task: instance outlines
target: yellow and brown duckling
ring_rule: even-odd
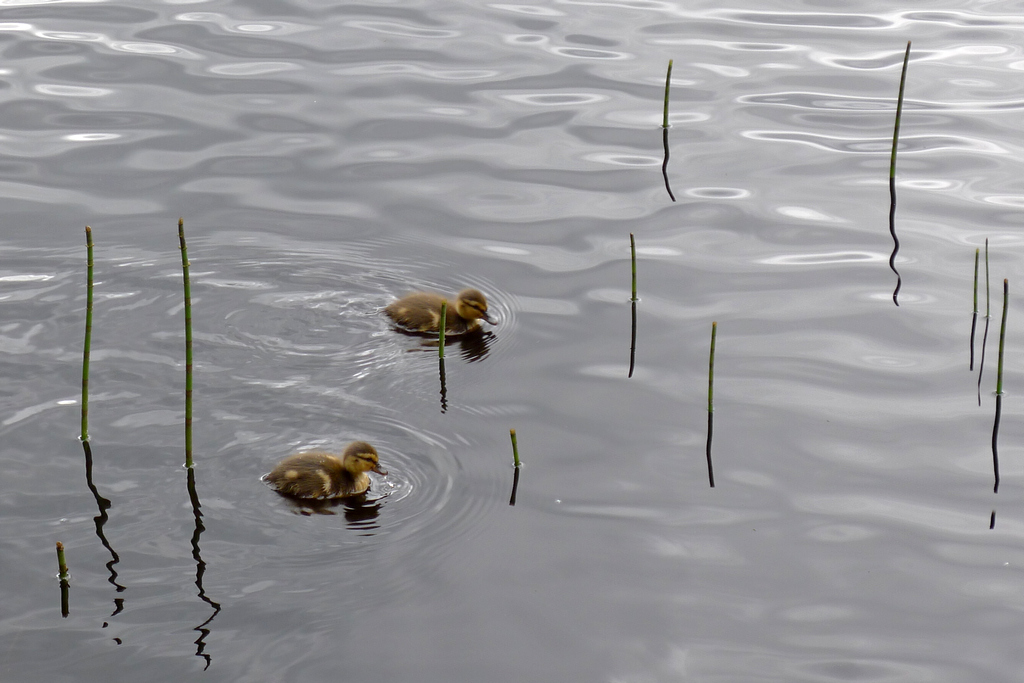
[[[457,294],[452,304],[452,298],[431,292],[413,292],[387,306],[384,311],[397,325],[410,331],[425,333],[437,333],[439,329],[442,301],[448,300],[445,329],[446,335],[459,335],[476,330],[479,326],[478,320],[482,319],[491,324],[497,324],[488,314],[488,305],[485,296],[477,289],[465,289]]]
[[[380,468],[378,455],[374,447],[367,442],[357,441],[348,445],[341,457],[322,451],[311,451],[294,454],[284,459],[269,473],[264,476],[264,480],[279,492],[293,497],[311,499],[336,498],[360,495],[368,490],[370,482],[367,472],[372,471],[386,477],[387,471]]]

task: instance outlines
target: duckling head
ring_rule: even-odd
[[[371,444],[363,441],[357,441],[348,445],[343,454],[343,467],[354,476],[370,471],[385,476],[389,473],[380,466],[377,452]]]
[[[466,320],[473,321],[481,318],[493,325],[497,322],[488,315],[488,305],[485,296],[479,291],[475,289],[465,289],[458,293],[455,304],[456,311],[459,316]]]

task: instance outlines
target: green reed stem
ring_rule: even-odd
[[[83,349],[82,381],[81,420],[81,430],[80,439],[84,442],[88,442],[88,389],[92,327],[94,272],[94,257],[91,227],[85,226],[87,242],[87,291],[85,333]]]
[[[632,294],[631,301],[638,301],[637,292],[637,274],[636,253],[635,240],[634,235],[631,231],[630,236],[631,255],[632,271]]]
[[[447,300],[442,300],[439,324],[439,336],[438,355],[440,359],[444,358],[445,337],[446,329]]]
[[[185,322],[186,389],[185,394],[185,467],[193,468],[193,344],[191,298],[188,255],[184,231],[183,219],[179,217],[178,226],[179,243],[181,252],[183,276]]]
[[[56,549],[59,571],[59,578],[66,581],[69,577],[69,571],[66,563],[64,546],[59,540],[56,544]]]
[[[519,458],[518,452],[516,430],[514,429],[510,429],[510,435],[512,444],[514,460],[514,465],[517,469],[521,466],[521,462]]]
[[[902,70],[899,90],[897,107],[892,145],[889,176],[891,180],[895,179],[897,149],[904,97],[906,77],[911,47],[911,41],[908,41]]]
[[[978,284],[979,268],[980,248],[976,248],[974,275],[974,314],[978,314]]]
[[[986,237],[985,246],[985,255],[986,289],[986,318],[990,318],[990,288],[989,265],[989,255],[988,240]]]
[[[664,101],[663,122],[663,128],[669,128],[669,101],[671,77],[673,61],[669,60],[667,71],[666,80]]]
[[[712,326],[710,352],[709,369],[708,407],[708,412],[712,414],[714,410],[713,403],[714,363],[716,340],[717,326],[717,322],[713,322]]]
[[[997,368],[997,381],[996,394],[999,395],[1003,394],[1002,388],[1004,347],[1008,305],[1008,280],[1004,278],[1003,297],[1003,308],[1001,325],[999,343],[999,348]]]

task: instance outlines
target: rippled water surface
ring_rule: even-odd
[[[406,2],[0,2],[0,373],[0,589],[0,679],[14,681],[609,681],[1018,681],[1024,660],[1024,452],[1021,290],[1024,27],[1019,2],[948,2],[901,8],[888,3],[541,0],[532,3]],[[374,442],[390,475],[376,478],[366,500],[304,507],[279,497],[259,480],[284,454],[313,447],[340,450],[353,438]],[[449,344],[443,379],[431,341],[395,332],[380,310],[409,289],[458,290],[469,285],[488,293],[498,323],[479,338]],[[189,235],[196,352],[194,481],[183,470],[184,357],[178,216]],[[90,398],[91,462],[78,441],[85,300],[85,224],[96,239],[96,292]],[[992,321],[983,376],[969,369],[974,255],[989,239]],[[899,306],[894,305],[887,169],[905,41],[913,40],[898,156]],[[1002,279],[1010,280],[998,494],[993,493],[992,434]],[[708,344],[716,320],[714,489],[706,466]],[[630,232],[639,258],[635,370],[630,369]],[[71,572],[68,617],[62,617],[53,544],[64,543]],[[673,59],[667,185],[661,124],[665,67]],[[509,430],[515,428],[523,461],[514,507]]]

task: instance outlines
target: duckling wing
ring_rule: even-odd
[[[301,498],[321,498],[332,494],[341,464],[335,457],[325,453],[309,452],[290,456],[282,461],[264,478],[276,491]]]
[[[406,296],[394,302],[385,308],[385,313],[396,323],[405,328],[416,331],[437,331],[439,326],[441,305],[445,298],[439,294],[427,292],[418,292]],[[448,315],[450,319],[458,318],[450,302]]]

